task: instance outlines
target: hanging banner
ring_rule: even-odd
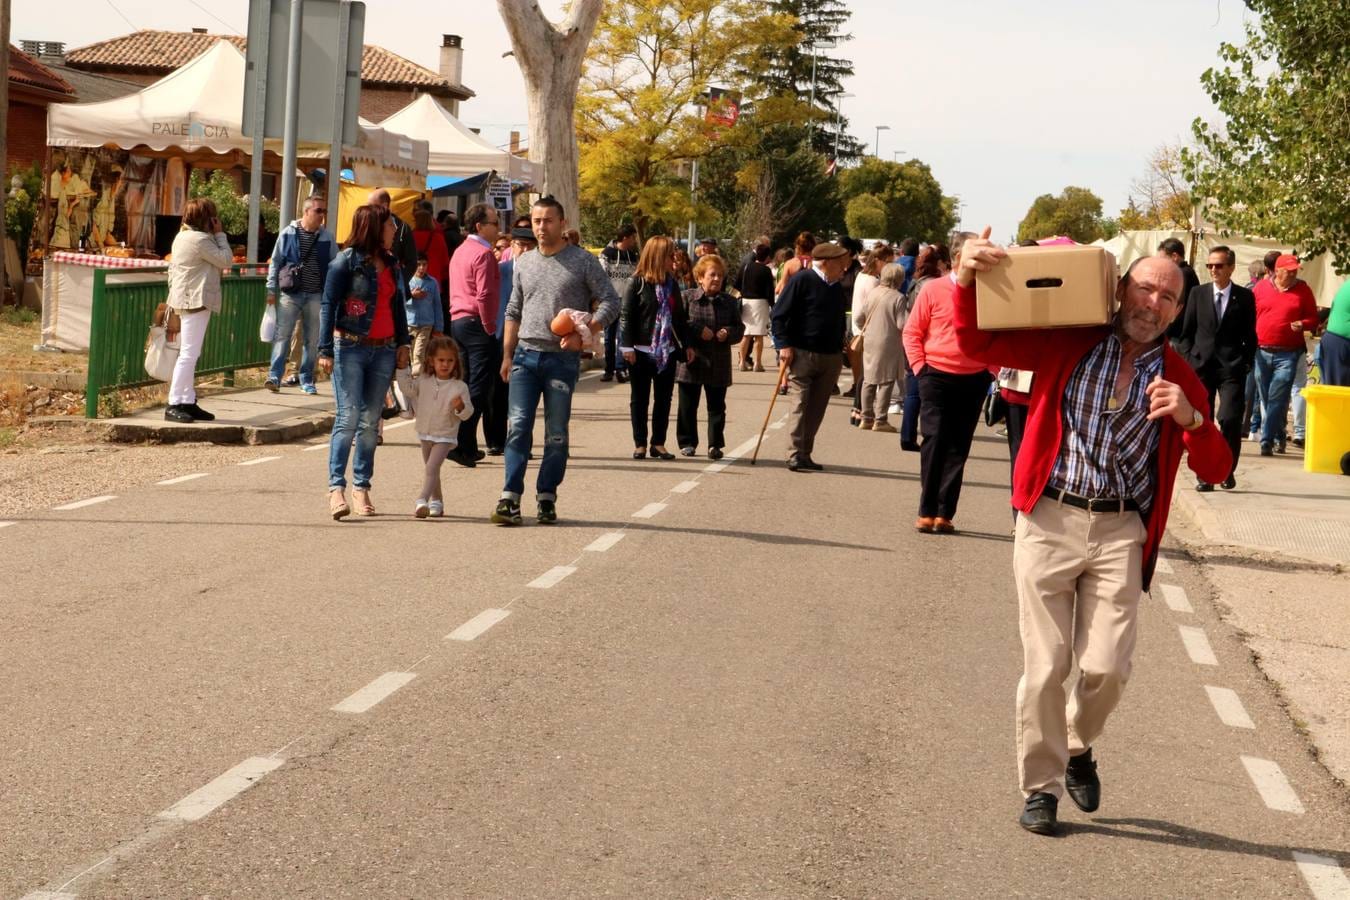
[[[500,177],[494,176],[489,183],[486,190],[486,198],[497,211],[504,216],[509,216],[513,210],[513,204],[510,181]]]
[[[717,88],[710,88],[708,94],[708,103],[705,118],[708,122],[734,128],[739,118],[742,96],[741,92]]]

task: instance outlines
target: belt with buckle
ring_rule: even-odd
[[[370,338],[353,333],[340,330],[334,330],[335,336],[343,340],[363,346],[374,347],[383,347],[392,346],[395,340],[393,337],[385,338]]]
[[[1041,496],[1053,501],[1089,511],[1093,513],[1111,513],[1140,512],[1140,507],[1134,499],[1107,498],[1087,498],[1053,487],[1047,487]]]

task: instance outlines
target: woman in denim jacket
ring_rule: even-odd
[[[350,236],[344,248],[330,263],[325,281],[320,320],[319,366],[332,374],[337,411],[330,442],[329,477],[330,514],[337,521],[351,512],[345,497],[346,471],[353,444],[356,452],[352,462],[353,504],[358,515],[367,516],[375,513],[369,494],[380,414],[395,368],[409,365],[410,345],[406,315],[407,281],[392,250],[395,226],[386,209],[368,204],[355,210]]]

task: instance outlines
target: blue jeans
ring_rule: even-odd
[[[268,378],[278,382],[282,379],[289,354],[292,335],[297,322],[302,322],[303,348],[300,369],[300,382],[304,385],[314,385],[314,373],[317,351],[322,293],[280,293],[277,298],[277,328],[273,344]]]
[[[619,351],[618,342],[620,321],[616,318],[604,331],[605,363],[604,372],[610,373],[627,371],[627,363]]]
[[[1293,418],[1293,437],[1297,440],[1304,440],[1306,429],[1306,401],[1301,392],[1307,385],[1309,367],[1306,353],[1299,353],[1296,358],[1296,367],[1291,392],[1291,402]]]
[[[1258,391],[1263,403],[1260,442],[1263,448],[1285,439],[1285,429],[1298,356],[1302,354],[1301,350],[1273,351],[1259,349],[1256,358]]]
[[[1245,393],[1245,403],[1248,413],[1242,430],[1244,435],[1251,434],[1259,434],[1261,427],[1263,399],[1260,394],[1254,365],[1248,372]]]
[[[354,442],[356,455],[352,463],[353,486],[360,489],[369,489],[373,473],[375,449],[377,445],[377,427],[386,394],[390,387],[395,367],[397,351],[392,344],[382,347],[364,346],[334,338],[334,367],[332,375],[337,411],[330,442],[329,475],[329,489],[344,488],[347,483],[345,475]]]
[[[565,477],[569,449],[569,424],[573,392],[579,375],[580,355],[572,352],[542,352],[518,346],[513,357],[509,380],[508,427],[505,450],[505,480],[502,498],[519,501],[523,492],[528,457],[531,451],[534,424],[541,395],[544,403],[545,431],[544,449],[536,483],[537,497],[543,500],[556,500],[556,490]]]

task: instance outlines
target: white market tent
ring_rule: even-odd
[[[382,121],[381,126],[428,142],[431,147],[428,170],[431,175],[452,178],[469,178],[492,170],[514,182],[538,183],[535,164],[494,146],[464,125],[429,94],[424,94],[407,106]]]
[[[188,154],[252,154],[253,140],[241,133],[245,71],[245,56],[230,42],[221,40],[210,49],[167,76],[136,93],[103,102],[80,104],[52,104],[48,114],[47,145],[54,147],[117,147],[128,150],[141,147],[160,152],[176,149]],[[356,147],[343,148],[348,163],[365,163],[378,167],[426,175],[429,150],[427,143],[362,122]],[[328,144],[300,143],[297,156],[305,160],[328,159]],[[280,140],[267,140],[266,149],[279,155],[282,149]]]

